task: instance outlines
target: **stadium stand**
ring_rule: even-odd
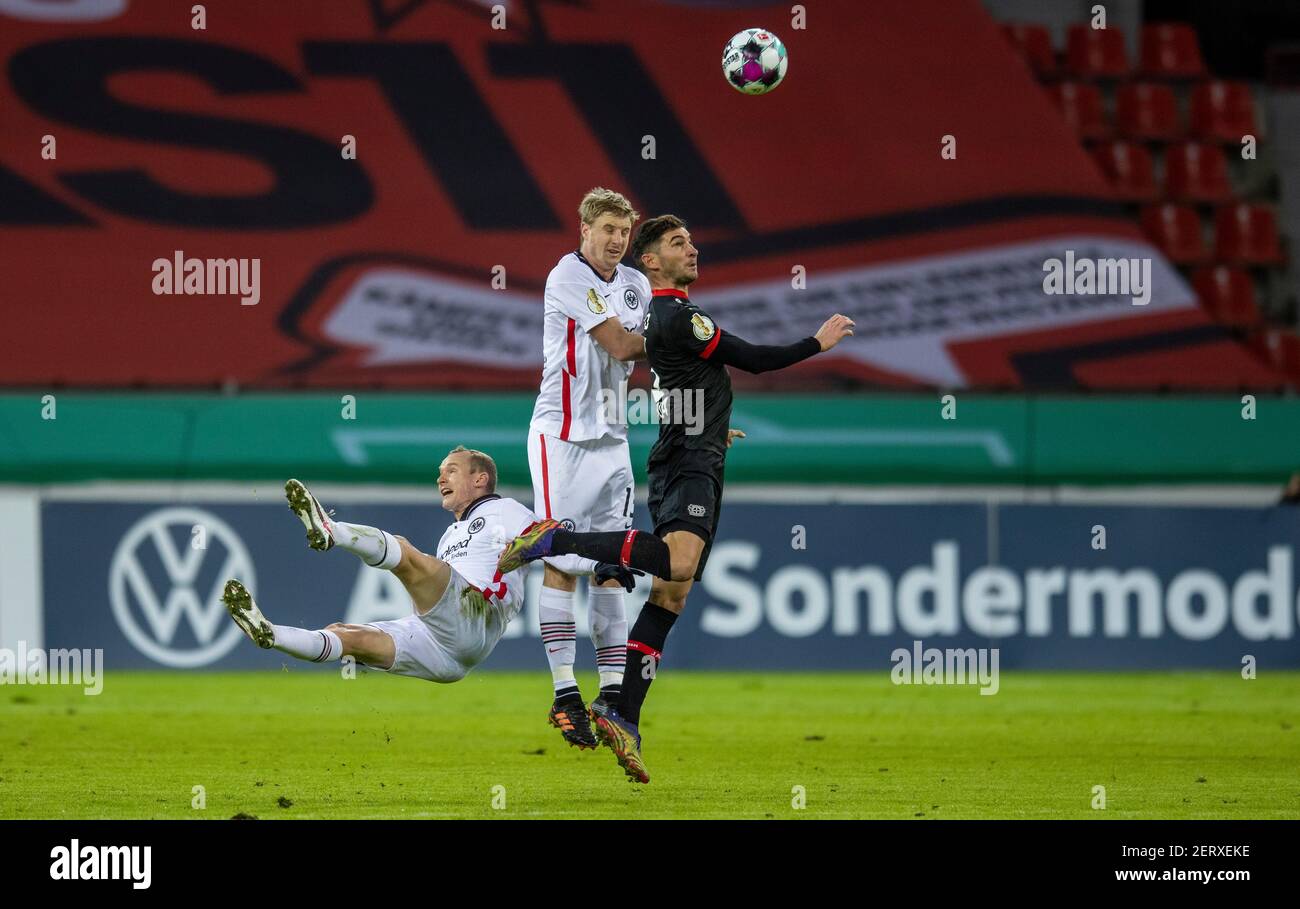
[[[1140,72],[1142,76],[1154,79],[1197,79],[1203,77],[1206,71],[1195,32],[1190,26],[1182,23],[1156,23],[1144,25],[1141,34]]]
[[[1169,203],[1143,207],[1141,214],[1141,223],[1144,233],[1153,240],[1165,255],[1173,262],[1180,265],[1196,265],[1208,260],[1208,251],[1203,239],[1200,219],[1193,207]]]
[[[1135,82],[1121,85],[1116,94],[1117,129],[1120,135],[1131,140],[1158,142],[1168,142],[1179,138],[1183,135],[1175,95],[1170,87],[1161,83]]]
[[[1268,152],[1267,132],[1256,97],[1263,87],[1239,80],[1219,78],[1207,68],[1194,27],[1184,22],[1149,22],[1141,25],[1136,66],[1130,66],[1124,31],[1120,27],[1092,28],[1086,21],[1068,24],[1064,46],[1056,49],[1044,23],[1002,23],[1003,32],[1029,64],[1074,134],[1084,143],[1118,199],[1132,206],[1141,229],[1188,278],[1206,312],[1228,329],[1248,332],[1255,351],[1294,379],[1300,343],[1295,333],[1295,296],[1281,277],[1289,261],[1277,214],[1279,195]],[[1254,156],[1241,161],[1244,138],[1255,139]],[[1275,72],[1287,72],[1284,54],[1270,64]],[[1056,81],[1062,71],[1075,81]]]

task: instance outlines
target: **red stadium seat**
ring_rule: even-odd
[[[1167,141],[1182,137],[1177,104],[1173,91],[1169,86],[1156,83],[1128,83],[1119,87],[1116,97],[1117,113],[1116,121],[1120,135],[1133,139]]]
[[[1125,201],[1138,202],[1152,201],[1158,197],[1158,191],[1151,155],[1144,146],[1130,142],[1116,141],[1101,144],[1093,150],[1093,156],[1105,174],[1119,198]]]
[[[1215,213],[1215,251],[1217,260],[1228,263],[1263,266],[1280,264],[1284,260],[1279,235],[1275,210],[1267,206],[1239,203],[1221,207]]]
[[[1057,75],[1058,67],[1050,36],[1046,27],[1041,25],[1023,24],[1008,24],[1003,26],[1003,33],[1018,51],[1039,78],[1050,78]]]
[[[1048,86],[1047,90],[1054,103],[1062,113],[1073,132],[1083,140],[1094,140],[1110,138],[1111,130],[1105,115],[1101,93],[1097,87],[1087,83],[1066,81]]]
[[[1294,378],[1300,378],[1300,337],[1293,329],[1265,328],[1256,340],[1256,346],[1265,357],[1270,362],[1280,371]]]
[[[1143,207],[1140,217],[1142,230],[1171,262],[1181,265],[1194,265],[1208,261],[1208,253],[1203,238],[1200,218],[1192,207],[1166,204]]]
[[[1176,79],[1202,77],[1206,71],[1194,29],[1188,25],[1180,23],[1152,23],[1144,26],[1141,34],[1140,73],[1147,77]]]
[[[1248,329],[1258,325],[1261,320],[1261,315],[1255,301],[1255,289],[1250,274],[1243,270],[1220,265],[1198,269],[1193,276],[1193,286],[1202,304],[1219,323],[1230,327]]]
[[[1205,203],[1215,203],[1231,201],[1235,195],[1229,180],[1225,156],[1220,146],[1204,143],[1187,142],[1168,145],[1165,158],[1165,195],[1172,200]]]
[[[1116,79],[1128,76],[1130,69],[1122,31],[1115,28],[1095,29],[1086,24],[1070,25],[1067,38],[1066,62],[1068,71],[1078,77],[1092,79]]]
[[[1214,80],[1197,84],[1192,91],[1190,103],[1190,124],[1192,135],[1208,140],[1236,144],[1246,135],[1257,135],[1253,98],[1249,86],[1244,83]]]

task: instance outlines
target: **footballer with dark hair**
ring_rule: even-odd
[[[647,274],[653,293],[643,332],[659,410],[660,433],[648,459],[648,503],[655,534],[637,532],[574,533],[552,520],[540,521],[516,537],[501,554],[497,566],[504,574],[529,561],[549,556],[573,554],[654,575],[651,593],[630,633],[627,646],[627,671],[618,703],[604,703],[592,715],[598,737],[613,750],[630,779],[644,783],[650,780],[640,753],[639,721],[642,705],[659,664],[668,632],[683,610],[692,583],[701,578],[717,528],[721,503],[726,449],[742,432],[728,428],[733,398],[727,365],[755,374],[785,368],[832,348],[852,332],[854,323],[843,315],[833,315],[812,335],[789,345],[754,345],[723,329],[688,298],[687,289],[698,278],[698,254],[684,220],[668,213],[644,222],[631,245],[633,264]],[[689,432],[682,402],[690,394],[703,395],[703,431]]]

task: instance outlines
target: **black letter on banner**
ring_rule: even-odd
[[[488,45],[488,58],[493,74],[508,77],[536,77],[558,79],[637,198],[651,213],[688,209],[692,226],[746,228],[742,215],[637,59],[632,47],[616,44],[547,43],[534,45],[497,43]],[[649,166],[641,157],[640,136],[655,135],[659,166]],[[616,91],[616,103],[611,104],[611,91]]]
[[[0,224],[47,225],[93,225],[93,221],[23,179],[18,175],[0,166]]]
[[[313,226],[348,220],[366,211],[374,198],[369,180],[354,162],[341,160],[333,143],[286,127],[142,107],[118,101],[106,91],[110,77],[125,72],[160,71],[196,76],[226,95],[303,91],[292,75],[271,61],[245,51],[196,41],[141,37],[116,37],[57,40],[27,47],[11,57],[10,72],[14,90],[34,110],[46,117],[110,135],[243,155],[259,160],[273,171],[277,182],[269,193],[253,196],[199,195],[177,191],[160,184],[140,168],[64,173],[59,179],[97,205],[142,220],[196,227],[255,229]]]
[[[305,42],[304,54],[309,70],[316,75],[364,76],[377,81],[432,172],[440,180],[467,227],[479,229],[549,230],[562,226],[486,102],[447,46],[441,43],[393,42]]]

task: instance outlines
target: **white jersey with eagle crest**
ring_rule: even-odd
[[[450,525],[439,540],[436,555],[452,568],[446,589],[439,600],[422,613],[415,612],[399,619],[366,623],[392,637],[394,652],[392,665],[372,668],[440,683],[456,682],[488,657],[524,604],[524,567],[501,577],[495,565],[502,548],[535,519],[533,513],[517,501],[494,493],[478,498],[467,507],[461,518]],[[470,594],[470,586],[484,593],[482,598]]]
[[[606,282],[577,251],[565,255],[549,273],[544,294],[544,362],[542,379],[530,426],[534,433],[542,433],[567,441],[589,441],[608,436],[618,440],[627,440],[627,423],[607,421],[602,405],[602,391],[618,402],[623,399],[618,389],[632,374],[633,364],[614,358],[589,335],[589,331],[614,316],[626,330],[640,330],[652,294],[648,280],[638,270],[619,264],[611,280]]]
[[[523,605],[525,566],[503,576],[497,576],[497,559],[506,545],[537,519],[533,512],[516,500],[494,494],[479,498],[466,509],[463,519],[455,521],[446,530],[437,544],[436,557],[445,562],[468,583],[483,591],[492,593],[491,602],[498,603],[506,622],[518,614]]]

